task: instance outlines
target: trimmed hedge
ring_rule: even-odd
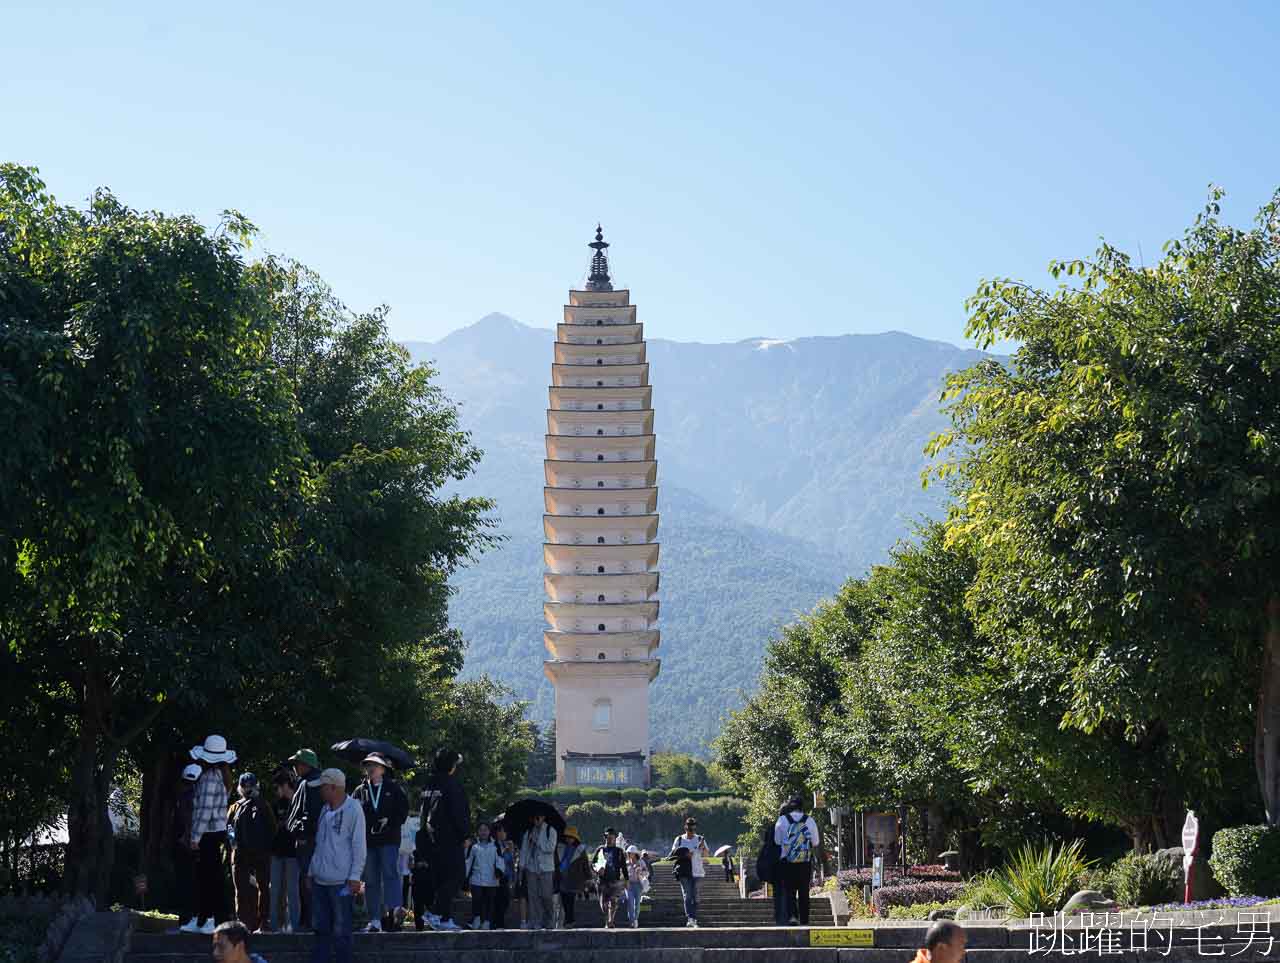
[[[593,844],[599,839],[605,827],[611,825],[620,830],[630,842],[641,844],[656,844],[664,850],[682,830],[685,817],[692,816],[698,819],[698,831],[706,837],[712,850],[724,843],[732,843],[746,830],[747,802],[731,797],[714,798],[639,808],[628,802],[613,808],[596,801],[588,801],[567,808],[566,820],[578,829],[584,843]]]
[[[877,917],[886,917],[892,907],[908,907],[923,903],[934,903],[947,904],[956,901],[965,884],[960,882],[941,882],[935,881],[903,885],[883,886],[872,895],[872,909]]]
[[[1213,853],[1209,863],[1215,877],[1231,897],[1250,896],[1274,896],[1280,894],[1280,828],[1263,825],[1247,825],[1219,830],[1212,838]]]

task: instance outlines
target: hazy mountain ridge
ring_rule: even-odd
[[[973,364],[983,354],[897,332],[790,339],[757,338],[722,345],[649,340],[659,467],[663,670],[653,688],[653,744],[699,751],[718,729],[719,716],[753,683],[769,633],[875,562],[923,516],[940,515],[943,493],[920,488],[924,444],[947,423],[937,404],[945,373]],[[465,490],[494,496],[507,543],[456,576],[451,618],[469,639],[468,672],[489,671],[534,701],[538,716],[550,715],[552,689],[542,678],[542,458],[554,330],[529,327],[497,313],[432,343],[407,343],[414,360],[429,361],[486,457]]]

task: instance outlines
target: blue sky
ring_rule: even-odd
[[[1048,260],[1090,253],[1101,235],[1151,260],[1200,208],[1210,181],[1228,188],[1227,216],[1246,221],[1279,184],[1280,3],[721,3],[213,4],[71,4],[9,2],[0,16],[0,158],[36,165],[59,198],[77,202],[104,184],[133,206],[194,213],[211,221],[223,207],[237,207],[262,228],[261,247],[298,257],[321,272],[352,307],[391,304],[393,332],[402,339],[435,339],[494,310],[543,327],[555,323],[567,288],[582,281],[597,218],[611,241],[616,279],[631,287],[650,336],[707,341],[899,330],[961,343],[965,300],[983,276],[1010,275],[1042,283]]]

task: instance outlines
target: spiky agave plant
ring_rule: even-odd
[[[992,876],[991,884],[1003,897],[1012,917],[1027,917],[1034,913],[1052,914],[1058,911],[1071,896],[1077,881],[1093,864],[1083,857],[1083,841],[1078,839],[1058,846],[1048,843],[1037,846],[1030,843],[1025,844],[1008,863]]]

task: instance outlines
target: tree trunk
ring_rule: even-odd
[[[1260,678],[1255,738],[1255,767],[1269,826],[1280,826],[1280,596],[1273,596],[1268,601],[1266,609],[1266,627],[1264,649]]]
[[[103,751],[106,734],[101,727],[105,716],[106,684],[100,673],[90,668],[85,673],[80,696],[77,749],[72,768],[72,795],[68,816],[68,842],[63,886],[69,893],[91,897],[101,909],[105,906],[108,893],[112,836],[107,810],[107,794],[114,771],[114,754],[104,759]]]
[[[169,879],[172,875],[172,854],[174,846],[172,816],[176,805],[178,781],[183,763],[172,752],[162,751],[143,764],[143,789],[140,819],[140,832],[143,846],[142,859],[143,871],[153,880]]]

